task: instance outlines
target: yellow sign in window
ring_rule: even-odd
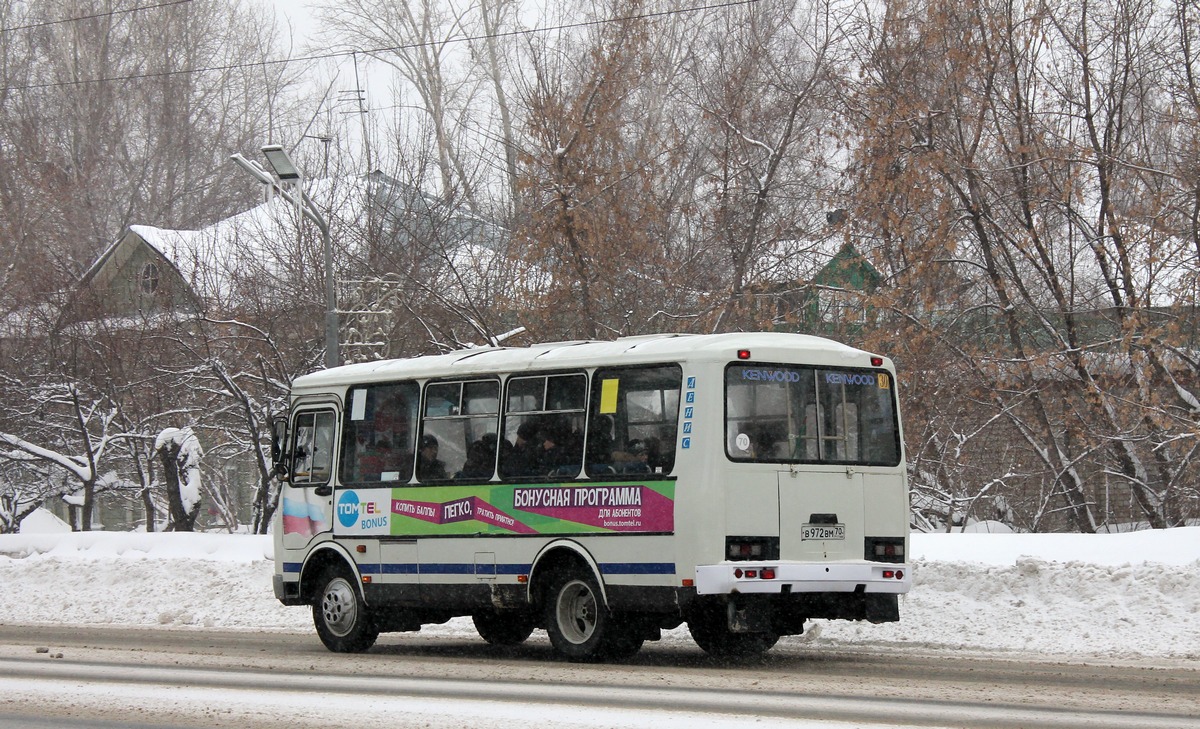
[[[619,379],[604,379],[601,383],[600,414],[615,414],[617,410],[619,383]]]

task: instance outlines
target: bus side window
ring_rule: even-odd
[[[598,370],[593,375],[587,448],[587,474],[595,478],[618,477],[639,477],[649,473],[667,474],[673,470],[675,458],[682,372],[678,365],[653,366]]]
[[[342,434],[342,453],[339,476],[343,483],[408,482],[412,476],[414,455],[415,425],[419,394],[417,383],[407,382],[352,387],[348,394]]]
[[[509,379],[506,388],[503,437],[500,447],[499,467],[501,476],[507,480],[537,478],[574,479],[579,476],[583,458],[583,434],[586,396],[586,376],[581,373],[513,377]]]
[[[336,418],[332,411],[310,411],[298,413],[295,422],[295,437],[293,443],[291,460],[293,467],[291,484],[302,487],[328,484],[331,476],[334,435]]]
[[[495,467],[499,405],[499,382],[495,380],[432,383],[426,386],[425,405],[416,474],[418,481],[433,482],[451,479],[457,481],[486,481],[492,478]]]

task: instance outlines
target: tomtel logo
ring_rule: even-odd
[[[357,522],[359,517],[360,507],[359,498],[354,491],[345,491],[338,500],[337,507],[337,517],[340,524],[344,527],[348,528],[354,526]]]

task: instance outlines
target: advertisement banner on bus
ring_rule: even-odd
[[[674,530],[674,480],[648,482],[576,485],[552,484],[521,485],[497,484],[455,487],[437,486],[364,491],[362,495],[350,490],[341,492],[337,504],[339,534],[388,534],[394,536],[481,534],[668,533]],[[383,494],[390,494],[390,502],[385,502]]]

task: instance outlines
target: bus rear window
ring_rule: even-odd
[[[726,452],[731,460],[751,462],[802,463],[824,463],[895,466],[899,463],[900,445],[891,374],[881,370],[817,368],[774,364],[739,364],[728,367],[726,373]]]

